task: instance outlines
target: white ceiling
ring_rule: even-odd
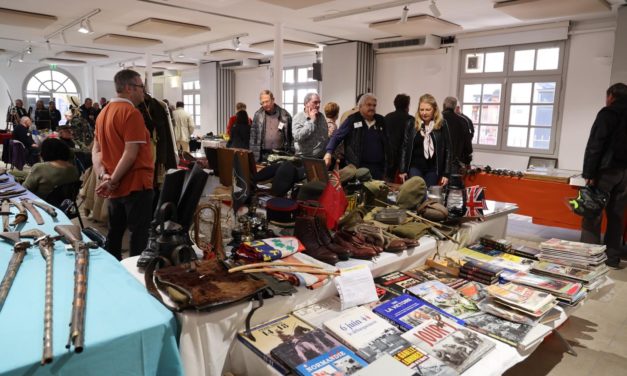
[[[248,48],[250,44],[275,39],[275,23],[283,24],[283,38],[307,43],[330,44],[351,40],[371,42],[399,37],[391,32],[368,27],[372,23],[401,18],[402,7],[407,3],[409,17],[424,14],[431,14],[428,1],[360,0],[328,0],[324,1],[302,0],[113,0],[102,1],[65,0],[56,7],[39,0],[3,1],[0,7],[57,16],[57,20],[43,28],[37,28],[0,24],[0,49],[7,50],[0,54],[0,64],[32,45],[33,53],[24,56],[25,61],[34,63],[63,51],[78,51],[105,54],[108,58],[83,59],[96,66],[115,65],[121,62],[143,64],[145,53],[151,53],[154,61],[169,60],[168,52],[173,51],[174,60],[189,63],[211,60],[211,55],[205,56],[208,42],[223,40],[209,45],[210,50],[232,48],[229,36],[247,33],[248,36],[241,37],[242,49],[271,56],[272,50]],[[462,30],[457,33],[562,20],[580,20],[611,17],[619,4],[624,4],[625,0],[604,0],[613,5],[612,10],[546,19],[519,20],[493,7],[495,0],[436,0],[442,19],[461,26]],[[157,18],[205,26],[211,29],[184,38],[136,31],[127,31],[127,27],[149,17]],[[96,43],[92,41],[106,34],[119,34],[161,40],[162,44],[145,47],[128,47]],[[65,31],[66,43],[58,36],[50,40],[50,49],[46,48],[46,36],[97,8],[102,11],[91,18],[94,34],[81,34],[76,31],[78,25]],[[389,8],[314,22],[314,18],[389,3],[396,4]],[[538,7],[544,2],[566,1],[562,0],[536,0]],[[177,58],[182,47],[185,58]],[[306,6],[299,9],[292,1]]]

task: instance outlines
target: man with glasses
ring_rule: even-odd
[[[100,195],[109,198],[108,214],[109,230],[105,249],[121,261],[122,238],[126,229],[130,231],[130,256],[138,255],[145,249],[148,238],[148,230],[152,215],[152,210],[154,163],[150,142],[150,136],[140,112],[135,108],[144,100],[144,86],[138,73],[128,68],[117,73],[114,78],[117,96],[110,101],[96,120],[96,133],[92,153],[94,171],[100,180],[95,191]]]
[[[328,142],[328,129],[326,120],[324,116],[320,111],[320,96],[316,93],[308,93],[304,99],[304,111],[297,114],[294,118],[293,131],[296,154],[303,157],[322,159],[325,153],[325,149]]]
[[[284,109],[275,104],[273,93],[269,90],[263,90],[260,94],[260,101],[261,107],[254,115],[250,135],[250,148],[253,152],[256,160],[261,162],[267,158],[267,155],[273,153],[273,149],[289,153],[293,153],[294,149],[292,133],[292,116]]]

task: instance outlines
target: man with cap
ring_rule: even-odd
[[[294,117],[293,124],[293,132],[296,154],[297,155],[308,158],[317,158],[321,159],[324,155],[326,146],[328,142],[328,128],[326,120],[324,116],[320,111],[320,96],[316,93],[308,93],[304,99],[304,111],[299,113]]]
[[[371,92],[362,96],[358,103],[359,111],[348,117],[332,137],[327,145],[324,159],[327,166],[331,165],[333,153],[340,143],[344,143],[346,164],[352,164],[358,168],[364,167],[369,169],[373,179],[384,180],[388,148],[387,137],[384,131],[385,127],[385,121],[383,117],[376,113],[377,98]]]
[[[294,150],[294,143],[292,135],[292,117],[286,110],[275,104],[274,94],[269,90],[263,90],[260,94],[260,100],[261,108],[254,113],[250,134],[250,150],[253,151],[256,161],[263,161],[276,149],[292,154]]]

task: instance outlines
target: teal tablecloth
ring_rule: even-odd
[[[177,343],[178,328],[174,315],[148,294],[145,288],[122,267],[118,261],[102,249],[92,250],[89,266],[84,351],[78,355],[65,349],[68,338],[73,292],[74,255],[65,249],[65,244],[58,240],[55,247],[53,274],[53,346],[54,362],[45,366],[40,366],[43,344],[43,322],[45,278],[45,263],[37,246],[30,248],[18,273],[0,315],[0,375],[134,375],[179,375],[183,374]],[[37,226],[31,216],[22,230],[38,227],[47,234],[54,234],[53,226],[60,223],[70,222],[59,210],[59,217],[55,223],[47,214],[41,212],[46,222],[43,226]],[[0,278],[3,277],[12,253],[12,246],[0,240]]]

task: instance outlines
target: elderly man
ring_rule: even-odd
[[[181,100],[176,103],[176,110],[172,114],[174,121],[174,132],[177,149],[186,152],[190,152],[189,142],[192,135],[195,130],[195,126],[193,116],[184,109],[184,104]]]
[[[250,148],[253,152],[257,161],[261,161],[265,159],[267,155],[272,153],[274,149],[289,153],[293,153],[294,149],[294,143],[292,135],[292,117],[286,110],[275,104],[275,100],[272,92],[268,90],[263,90],[260,94],[260,100],[261,108],[255,112],[250,134]]]
[[[117,97],[111,99],[96,122],[96,132],[92,150],[93,170],[97,174],[99,183],[95,191],[100,195],[109,198],[108,214],[109,230],[105,249],[121,261],[122,240],[126,228],[130,233],[130,256],[139,255],[146,247],[148,239],[148,230],[152,217],[154,163],[149,132],[145,125],[142,115],[136,107],[144,100],[144,86],[138,73],[129,69],[118,71],[114,78]]]
[[[32,125],[32,120],[27,116],[23,116],[20,120],[19,125],[15,126],[12,133],[12,138],[20,142],[24,145],[26,152],[26,162],[31,165],[39,161],[39,148],[33,139],[31,134],[30,129]]]
[[[361,167],[368,168],[373,178],[377,180],[384,180],[388,148],[387,137],[384,131],[385,123],[384,117],[376,113],[377,98],[371,92],[362,96],[358,103],[359,111],[349,116],[331,138],[326,148],[324,159],[328,167],[332,161],[332,154],[340,143],[344,142],[346,163]]]
[[[468,165],[472,160],[472,136],[469,130],[466,120],[455,112],[458,101],[455,97],[449,96],[444,99],[442,106],[442,115],[448,125],[451,148],[451,173],[455,174],[459,173],[460,167]]]
[[[93,106],[93,102],[91,98],[86,98],[83,105],[79,107],[81,114],[82,118],[88,121],[90,128],[93,130],[95,126],[96,118],[98,114],[97,110]]]
[[[308,93],[304,99],[304,111],[299,113],[294,117],[293,126],[293,132],[296,154],[303,157],[320,159],[324,156],[326,146],[328,142],[328,128],[326,120],[324,116],[320,111],[320,98],[318,94],[314,93]]]

